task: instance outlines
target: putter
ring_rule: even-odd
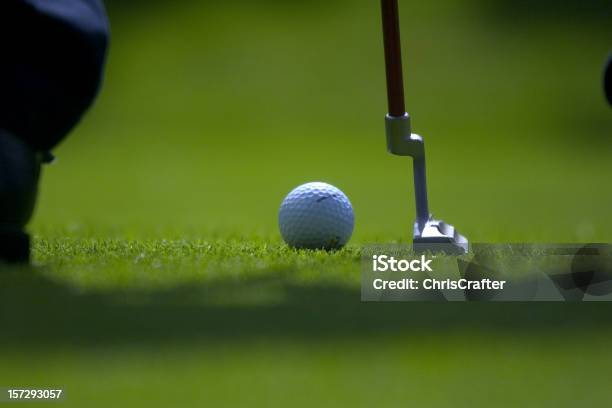
[[[413,169],[416,209],[416,220],[414,224],[413,241],[413,249],[421,251],[439,251],[448,253],[461,254],[467,253],[469,248],[468,241],[465,237],[458,233],[454,227],[440,220],[436,220],[429,212],[426,179],[426,167],[424,141],[419,135],[411,133],[410,117],[405,107],[400,36],[399,9],[397,0],[381,0],[382,10],[388,101],[389,111],[385,118],[387,145],[388,151],[392,154],[402,156],[409,156],[413,158]]]

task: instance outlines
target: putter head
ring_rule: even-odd
[[[421,229],[418,221],[414,223],[413,250],[421,252],[427,251],[438,252],[442,252],[448,254],[459,255],[466,254],[469,249],[469,244],[467,239],[462,235],[458,233],[455,227],[440,220],[435,220],[431,215]]]

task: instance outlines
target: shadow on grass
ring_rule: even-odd
[[[359,290],[337,287],[301,286],[284,283],[279,279],[238,283],[192,286],[157,292],[128,292],[105,294],[79,294],[65,286],[42,277],[44,271],[31,268],[0,270],[0,320],[2,324],[0,343],[7,346],[126,344],[137,342],[142,344],[171,341],[243,339],[267,337],[313,339],[386,336],[399,333],[436,334],[444,335],[459,331],[478,333],[494,332],[535,335],[556,332],[574,333],[581,329],[600,329],[611,323],[612,304],[588,303],[361,303]]]

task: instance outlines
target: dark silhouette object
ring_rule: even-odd
[[[32,215],[35,203],[41,162],[49,161],[50,151],[69,133],[92,103],[100,87],[108,43],[108,23],[101,0],[2,0],[0,4],[0,51],[2,58],[0,70],[0,260],[12,262],[29,260],[29,238],[24,229]]]
[[[578,248],[573,255],[570,272],[558,274],[550,275],[550,277],[561,292],[566,300],[573,301],[582,301],[587,294],[593,296],[604,296],[612,293],[612,246],[607,244],[588,244]]]
[[[612,106],[612,52],[608,58],[608,59],[604,69],[604,88],[605,94],[609,104]]]
[[[74,0],[58,2],[51,2],[44,0],[5,0],[0,3],[0,27],[2,62],[0,66],[0,87],[2,94],[0,101],[0,127],[9,131],[36,150],[49,150],[62,140],[78,121],[93,101],[100,86],[108,38],[108,23],[100,0]]]
[[[612,246],[600,244],[588,244],[578,250],[572,261],[571,272],[574,284],[586,294],[594,296],[603,296],[612,293]]]
[[[40,156],[21,140],[9,133],[0,129],[0,259],[9,262],[27,262],[29,258],[29,237],[23,230],[33,213],[37,193],[37,189],[40,172]]]

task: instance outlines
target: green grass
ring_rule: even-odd
[[[332,253],[323,251],[293,250],[283,244],[262,239],[218,239],[214,240],[184,239],[146,240],[57,238],[37,242],[35,246],[36,255],[35,264],[40,265],[46,275],[77,287],[81,290],[112,291],[126,288],[156,290],[171,288],[187,283],[202,284],[221,282],[244,283],[263,278],[275,277],[287,282],[321,285],[325,283],[342,284],[351,287],[357,287],[360,255],[356,248],[348,248]]]
[[[378,2],[163,2],[129,5],[110,2],[113,38],[105,87],[95,107],[56,152],[59,161],[45,169],[37,214],[31,226],[34,237],[33,267],[0,273],[0,386],[65,386],[68,406],[349,406],[489,406],[564,407],[608,405],[609,309],[606,305],[476,304],[360,304],[359,299],[359,254],[362,244],[407,241],[414,213],[409,160],[386,154],[383,129],[385,100]],[[601,68],[612,32],[604,18],[610,6],[593,1],[583,7],[605,7],[602,12],[563,14],[568,8],[507,8],[506,1],[402,4],[408,104],[415,130],[426,139],[432,212],[459,227],[473,242],[610,242],[612,227],[609,184],[612,117],[601,92]],[[347,249],[335,253],[292,251],[281,243],[275,219],[282,198],[296,185],[313,180],[329,181],[348,193],[356,212],[356,231]]]
[[[217,403],[224,406],[281,405],[308,407],[315,403],[321,406],[399,406],[407,401],[417,405],[470,407],[487,401],[497,407],[540,406],[574,407],[578,404],[597,406],[608,401],[605,361],[611,358],[606,337],[598,336],[590,341],[597,349],[588,349],[579,355],[567,351],[566,341],[582,341],[577,337],[553,342],[548,339],[522,335],[510,340],[507,333],[487,337],[477,336],[379,336],[374,340],[295,341],[252,339],[247,346],[231,340],[200,347],[182,343],[159,347],[140,347],[136,350],[94,353],[70,350],[57,350],[44,355],[44,363],[36,359],[39,355],[14,355],[10,360],[11,368],[23,361],[34,361],[30,368],[39,374],[22,377],[23,381],[56,382],[80,385],[69,390],[66,406],[83,400],[93,407],[115,405],[120,399],[139,406],[191,405]],[[571,377],[580,372],[589,372],[589,392],[575,391],[582,382]],[[534,377],[525,374],[528,361],[536,361],[532,368],[537,370],[537,384],[525,384]]]

